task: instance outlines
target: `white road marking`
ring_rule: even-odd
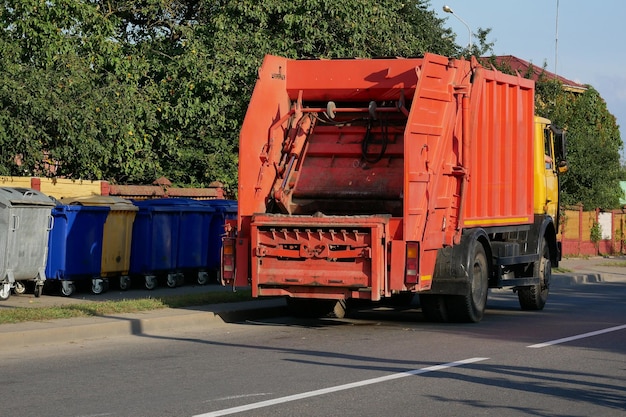
[[[537,344],[526,346],[529,348],[541,348],[568,342],[571,341],[591,337],[602,334],[621,330],[626,329],[626,325],[617,326],[605,329],[564,338]]]
[[[205,403],[219,401],[225,401],[235,399],[246,398],[260,396],[265,396],[272,395],[272,393],[252,393],[250,394],[246,394],[229,396],[220,398],[213,399],[205,401],[204,400]]]
[[[409,376],[418,375],[482,361],[490,358],[477,357],[428,367],[389,375],[337,386],[302,393],[259,402],[250,404],[211,412],[194,416],[195,417],[215,417],[238,413],[298,400],[327,394],[359,387],[380,383]]]

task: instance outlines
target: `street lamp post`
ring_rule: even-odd
[[[469,40],[468,49],[471,53],[473,43],[472,38],[472,32],[468,24],[460,17],[456,14],[454,12],[451,7],[447,6],[449,5],[444,5],[443,7],[443,11],[447,13],[449,13],[456,17],[459,21],[465,25],[468,30],[469,36]]]

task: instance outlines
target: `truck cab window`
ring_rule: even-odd
[[[551,131],[548,129],[544,129],[544,149],[545,169],[553,169],[554,163],[551,144]]]

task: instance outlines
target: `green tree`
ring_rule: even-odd
[[[565,90],[560,82],[552,80],[540,80],[537,84],[537,109],[540,115],[548,118],[555,124],[566,129],[567,133],[568,160],[569,170],[561,177],[562,195],[562,204],[568,205],[582,203],[584,207],[591,209],[595,208],[612,209],[620,206],[619,202],[622,192],[619,182],[622,177],[622,171],[620,163],[620,151],[623,145],[616,119],[607,109],[606,103],[592,86],[587,86],[586,91],[581,94]]]
[[[589,209],[612,209],[620,206],[619,202],[622,192],[619,181],[625,177],[620,162],[620,152],[623,146],[616,119],[608,110],[606,103],[595,89],[589,84],[584,92],[572,91],[565,88],[561,82],[546,76],[545,65],[536,83],[535,107],[538,115],[548,118],[554,124],[566,130],[568,171],[560,177],[561,192],[561,204],[566,205],[582,204]],[[489,62],[504,73],[514,73],[511,68],[504,65],[498,65],[495,57],[490,57]],[[527,78],[535,77],[535,70],[531,65],[522,76]]]
[[[216,179],[236,190],[238,134],[263,56],[268,53],[300,58],[370,57],[375,56],[416,56],[428,51],[456,57],[464,52],[454,41],[453,34],[431,9],[429,1],[315,0],[140,0],[6,0],[0,2],[0,52],[0,174],[64,176],[69,178],[102,179],[123,183],[147,183],[163,175],[177,184],[203,186]],[[486,48],[486,30],[478,39],[482,48]]]

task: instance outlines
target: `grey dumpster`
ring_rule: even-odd
[[[31,280],[35,282],[34,293],[37,298],[41,295],[44,282],[46,278],[45,271],[49,233],[52,226],[52,218],[51,211],[55,204],[51,198],[40,192],[29,188],[22,188],[0,187],[0,300],[5,300],[9,298],[12,288],[17,294],[25,291],[25,281]]]

